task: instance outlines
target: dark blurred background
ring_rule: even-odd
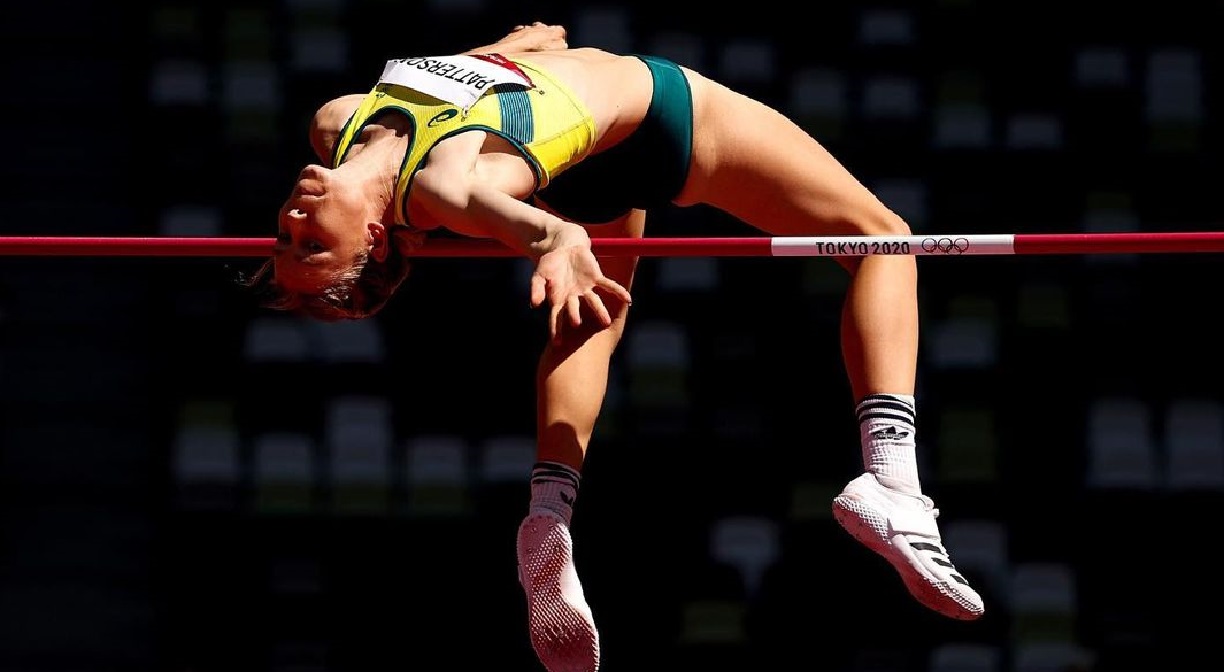
[[[1224,481],[1219,255],[1103,255],[920,259],[924,334],[919,391],[921,469],[954,559],[987,598],[987,615],[973,624],[947,620],[915,604],[889,566],[850,539],[830,518],[830,498],[861,469],[857,433],[835,339],[843,276],[827,259],[651,259],[641,262],[634,310],[590,457],[574,523],[578,565],[603,634],[605,670],[808,670],[861,672],[1063,672],[1191,669],[1183,662],[1212,654],[1220,624],[1219,533]],[[544,333],[543,316],[527,309],[525,261],[422,259],[397,299],[376,320],[324,326],[259,309],[235,281],[259,260],[1,258],[0,281],[0,665],[5,672],[214,671],[535,670],[515,570],[514,531],[525,510],[533,438],[533,371]],[[971,0],[736,6],[649,2],[307,0],[131,4],[47,0],[4,5],[6,146],[1,234],[273,236],[275,211],[310,153],[305,124],[317,106],[337,94],[366,91],[389,57],[452,52],[495,41],[515,24],[538,20],[567,25],[572,44],[667,55],[778,107],[800,122],[921,233],[1211,230],[1219,227],[1221,2],[1060,3]],[[719,213],[699,208],[654,213],[647,235],[757,235]]]

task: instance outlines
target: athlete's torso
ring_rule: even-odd
[[[481,58],[488,63],[476,63],[469,57],[416,58],[389,62],[379,82],[363,99],[340,131],[332,151],[331,166],[340,165],[359,142],[364,127],[388,113],[400,115],[411,127],[411,139],[397,183],[397,221],[406,222],[406,200],[414,173],[423,166],[431,149],[443,139],[467,131],[483,131],[499,138],[523,156],[535,173],[537,189],[546,186],[550,179],[593,152],[627,134],[649,104],[649,77],[635,60],[592,49]],[[634,97],[632,84],[620,80],[642,80],[648,95]]]
[[[652,80],[649,72],[638,57],[613,54],[596,48],[577,48],[560,51],[533,52],[513,55],[514,60],[526,61],[546,70],[558,81],[564,84],[581,101],[591,114],[596,124],[596,153],[609,145],[615,144],[633,131],[644,116],[651,102],[652,92]]]

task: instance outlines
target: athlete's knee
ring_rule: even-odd
[[[887,236],[907,236],[911,234],[911,230],[907,222],[901,216],[882,205],[877,208],[873,208],[856,218],[855,227],[864,235]]]
[[[911,235],[911,230],[907,222],[900,216],[886,208],[882,207],[856,220],[852,225],[861,235],[899,237]],[[865,258],[858,256],[837,258],[837,262],[849,273],[853,276],[858,272]],[[914,257],[902,256],[889,256],[895,260],[912,260]]]

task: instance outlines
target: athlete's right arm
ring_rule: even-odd
[[[409,216],[411,220],[414,206],[446,228],[467,236],[493,238],[532,259],[536,267],[531,282],[531,304],[536,307],[547,301],[550,305],[550,334],[554,339],[559,337],[565,318],[573,328],[583,324],[582,309],[584,305],[592,311],[601,327],[611,326],[613,318],[599,293],[611,294],[627,304],[632,300],[628,290],[604,274],[592,251],[590,237],[582,227],[520,200],[528,194],[534,181],[533,174],[522,160],[506,161],[494,156],[482,162],[481,149],[485,134],[478,131],[458,134],[440,142],[431,150],[428,164],[415,175],[410,193]]]
[[[454,232],[471,237],[496,239],[534,260],[560,246],[589,243],[589,239],[582,227],[522,201],[535,187],[535,174],[522,158],[503,153],[483,153],[486,134],[477,130],[457,134],[441,141],[430,150],[426,165],[413,176],[409,206],[409,219],[418,213]]]
[[[442,172],[434,167],[419,171],[413,181],[413,197],[433,220],[450,230],[469,237],[496,239],[535,261],[552,250],[571,245],[590,245],[589,237],[580,225],[569,222],[520,200],[491,184],[479,180]]]

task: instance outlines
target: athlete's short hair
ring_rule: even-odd
[[[327,285],[314,292],[291,291],[276,283],[274,260],[269,259],[243,284],[255,291],[262,306],[269,309],[293,312],[328,322],[371,317],[383,309],[393,294],[408,276],[411,266],[406,253],[423,242],[423,236],[402,225],[391,226],[387,256],[381,261],[374,259],[368,250],[363,250],[346,269],[337,274]]]

